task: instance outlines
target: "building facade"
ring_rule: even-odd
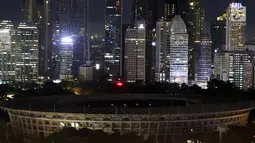
[[[180,84],[184,83],[188,83],[188,36],[186,26],[184,22],[180,16],[178,15],[176,16],[175,16],[171,22],[171,26],[170,45],[170,82],[174,83],[178,83]]]
[[[15,57],[15,80],[19,82],[36,81],[38,80],[38,73],[39,67],[38,62],[39,64],[39,32],[37,26],[32,23],[28,22],[21,22],[18,26],[17,28],[11,30],[11,49],[12,53]]]
[[[188,11],[186,19],[187,28],[189,36],[189,79],[190,83],[193,83],[195,79],[196,62],[197,57],[196,53],[196,49],[200,46],[200,43],[199,43],[201,35],[204,31],[205,12],[204,10],[203,1],[194,0],[190,0],[189,2]]]
[[[109,77],[109,81],[115,78],[120,76],[120,64],[121,38],[121,34],[122,14],[122,0],[106,0],[105,6],[106,10],[105,14],[105,56],[104,54],[105,60],[105,71]]]
[[[66,80],[70,81],[73,80],[73,73],[72,69],[73,67],[74,53],[73,55],[74,47],[74,43],[72,37],[65,37],[61,39],[61,49],[59,50],[60,56],[60,74],[59,78],[62,80]]]
[[[0,84],[10,83],[14,81],[15,79],[15,57],[11,52],[11,36],[10,31],[13,27],[13,26],[12,22],[7,20],[2,20],[4,21],[0,21],[0,59]]]
[[[204,33],[201,36],[200,45],[197,56],[196,75],[196,81],[197,85],[202,86],[200,87],[205,88],[207,87],[207,83],[210,79],[211,77],[211,67],[212,63],[211,56],[211,39],[209,35],[210,34]]]
[[[156,79],[154,79],[158,82],[170,82],[170,43],[171,27],[171,23],[170,21],[166,21],[160,20],[162,21],[157,22],[156,33],[156,72]]]
[[[145,81],[146,79],[146,53],[146,22],[144,21],[137,21],[137,26],[134,28],[128,28],[126,32],[125,41],[125,77],[127,82]]]
[[[156,22],[157,22],[159,18],[158,9],[158,5],[159,1],[157,0],[132,0],[132,4],[131,21],[131,26],[135,26],[138,20],[145,20],[146,22],[146,47],[146,81],[150,82],[155,80],[155,56],[155,52],[153,48],[154,46],[152,45],[156,27]]]
[[[56,28],[56,32],[57,42],[56,42],[58,49],[57,51],[61,58],[61,52],[60,54],[61,49],[66,48],[66,45],[61,44],[61,39],[65,38],[66,37],[72,37],[73,41],[72,47],[73,51],[73,54],[72,73],[75,79],[76,78],[78,77],[79,69],[80,65],[81,65],[87,61],[89,56],[88,37],[87,33],[88,33],[87,29],[88,19],[88,1],[86,0],[80,1],[82,0],[57,0],[57,13]],[[62,61],[58,59],[60,63]]]

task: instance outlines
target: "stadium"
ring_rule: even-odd
[[[8,112],[13,130],[15,135],[24,138],[36,138],[45,137],[66,127],[73,127],[77,129],[87,128],[93,130],[103,130],[104,132],[111,133],[118,132],[122,134],[133,132],[140,136],[152,139],[159,143],[164,143],[176,137],[185,134],[217,131],[221,127],[225,127],[233,125],[241,126],[247,124],[249,114],[255,104],[249,101],[231,102],[227,102],[208,100],[203,100],[199,98],[173,97],[166,95],[125,95],[110,95],[88,96],[72,96],[65,95],[61,96],[25,98],[13,100],[6,104],[5,108]]]

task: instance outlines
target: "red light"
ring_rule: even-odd
[[[119,81],[118,83],[117,81],[117,86],[122,87],[123,85],[123,83]]]

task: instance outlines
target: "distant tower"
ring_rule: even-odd
[[[171,26],[171,22],[169,21],[164,21],[162,20],[157,22],[156,33],[156,55],[156,81],[159,82],[170,82],[170,44]]]
[[[144,81],[145,81],[146,77],[145,63],[146,55],[146,23],[147,22],[139,20],[141,21],[137,21],[137,26],[134,28],[128,28],[126,32],[125,41],[125,75],[127,82]]]
[[[211,35],[212,47],[211,51],[212,61],[212,75],[214,78],[214,60],[215,52],[220,50],[224,50],[225,49],[226,35],[226,14],[224,14],[221,16],[216,18],[218,19],[211,21]]]
[[[10,31],[13,27],[13,26],[12,22],[7,20],[2,20],[4,21],[0,21],[0,60],[1,58],[0,63],[0,84],[4,84],[13,82],[15,79],[15,55],[13,54],[11,54],[11,36]]]
[[[73,41],[73,54],[72,73],[75,79],[76,77],[77,79],[79,72],[79,67],[87,60],[89,56],[88,52],[87,52],[89,48],[88,45],[87,27],[88,19],[88,0],[57,0],[57,11],[56,32],[56,36],[58,40],[56,40],[57,48],[58,46],[58,51],[66,47],[66,45],[62,48],[63,44],[61,44],[61,39],[68,37],[71,37]]]
[[[171,24],[170,46],[170,82],[174,83],[178,83],[180,84],[184,83],[188,83],[188,36],[186,26],[184,22],[180,16],[178,15],[172,19]]]
[[[210,79],[211,75],[211,61],[212,63],[211,56],[211,40],[209,34],[205,33],[201,34],[200,46],[198,50],[197,50],[198,52],[196,69],[196,81],[197,85],[202,86],[200,87],[205,88],[207,87],[207,83]]]
[[[189,3],[187,16],[185,21],[187,25],[187,28],[189,36],[189,82],[192,83],[194,82],[195,76],[195,69],[197,56],[195,50],[200,47],[200,43],[199,43],[201,35],[204,31],[205,13],[203,4],[203,0],[190,0]]]
[[[19,82],[36,81],[38,80],[38,72],[39,66],[38,67],[39,60],[38,62],[39,56],[38,51],[39,42],[38,44],[39,38],[39,33],[38,29],[36,25],[30,22],[21,22],[18,26],[17,28],[11,30],[11,40],[13,44],[11,46],[12,52],[15,56],[15,80]]]
[[[112,80],[112,79],[120,76],[120,62],[121,42],[121,34],[122,14],[122,0],[106,0],[105,7],[106,11],[105,20],[105,65],[105,71],[108,75],[110,80]]]
[[[227,10],[226,19],[226,45],[224,50],[218,51],[215,54],[215,68],[216,74],[218,79],[226,81],[229,81],[239,88],[242,89],[249,87],[247,82],[249,78],[246,77],[251,74],[252,70],[251,65],[250,53],[249,52],[245,50],[244,45],[245,47],[245,37],[246,15],[246,7],[244,6],[240,3],[230,3],[230,4]]]
[[[240,50],[244,50],[245,38],[246,17],[246,8],[244,5],[243,7],[241,3],[230,3],[230,4],[227,10],[226,30],[226,50],[233,51]]]

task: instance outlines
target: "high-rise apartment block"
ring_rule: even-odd
[[[138,22],[137,20],[137,26],[133,28],[128,28],[126,32],[125,41],[125,77],[127,81],[128,82],[145,81],[146,79],[146,60],[146,22],[144,21],[139,20]]]

